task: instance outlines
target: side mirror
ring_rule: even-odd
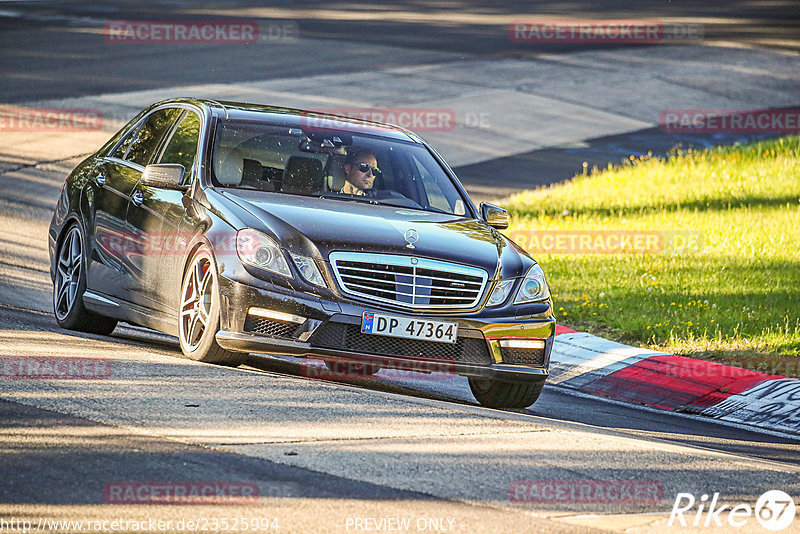
[[[497,229],[506,229],[509,225],[509,212],[503,208],[487,203],[481,203],[480,207],[481,215],[488,225]]]
[[[182,185],[185,170],[183,166],[179,164],[155,164],[146,166],[141,181],[143,185],[165,189],[180,190],[187,190],[187,186]]]

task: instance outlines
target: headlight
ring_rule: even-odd
[[[520,288],[514,301],[514,304],[520,304],[529,302],[545,300],[550,296],[549,290],[544,273],[539,265],[536,264],[531,267],[526,275],[523,279]]]
[[[514,284],[514,280],[502,280],[497,282],[486,305],[489,306],[496,306],[502,304],[507,298]]]
[[[289,253],[292,259],[304,279],[313,284],[322,287],[326,287],[324,280],[314,260],[309,257],[294,253]]]
[[[258,231],[251,229],[243,229],[238,232],[236,241],[237,245],[237,253],[241,261],[254,266],[274,273],[283,276],[291,278],[292,276],[284,256],[279,246],[274,240]]]

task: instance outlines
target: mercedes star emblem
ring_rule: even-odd
[[[418,241],[419,237],[418,232],[414,229],[409,229],[405,232],[404,237],[407,242],[406,248],[413,249],[415,248],[414,244]]]

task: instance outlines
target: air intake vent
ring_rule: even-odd
[[[543,367],[545,358],[545,348],[515,348],[501,347],[501,355],[503,363],[527,365],[539,367]]]
[[[286,338],[296,338],[295,333],[298,329],[300,325],[292,322],[285,322],[277,321],[249,314],[246,318],[244,327],[244,331],[251,333],[273,337]]]
[[[470,337],[459,337],[455,344],[378,336],[362,333],[358,325],[338,323],[326,323],[319,327],[310,340],[312,347],[327,348],[371,355],[387,356],[488,366],[492,364],[489,348],[484,338]]]

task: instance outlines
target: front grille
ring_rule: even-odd
[[[345,293],[375,301],[393,304],[414,309],[433,309],[437,308],[466,309],[476,306],[480,300],[487,280],[487,273],[481,269],[435,260],[405,256],[377,254],[335,252],[330,254],[331,263],[341,289]]]
[[[290,322],[277,321],[248,314],[245,321],[244,331],[248,332],[272,337],[291,338],[296,338],[295,333],[300,325]]]
[[[313,347],[342,350],[374,355],[464,363],[489,366],[492,362],[488,347],[483,338],[474,338],[458,337],[456,343],[445,343],[389,337],[362,333],[359,325],[339,323],[326,323],[317,330],[310,340]]]
[[[515,348],[501,347],[501,356],[504,363],[515,364],[522,364],[540,367],[544,366],[545,354],[545,348]]]

